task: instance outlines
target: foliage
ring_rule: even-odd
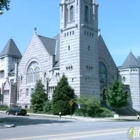
[[[46,101],[48,100],[47,95],[44,88],[44,85],[43,85],[41,80],[37,81],[37,82],[35,86],[35,92],[30,96],[32,97],[31,100],[31,107],[34,113],[35,112],[42,112],[43,111],[43,107]]]
[[[0,11],[3,11],[4,9],[9,10],[10,9],[9,6],[10,0],[0,0]]]
[[[107,105],[116,109],[116,112],[118,108],[120,108],[125,107],[128,103],[128,95],[126,91],[125,90],[124,85],[121,81],[115,80],[112,85],[109,86],[105,93],[106,101]]]
[[[48,114],[52,113],[51,107],[52,105],[51,101],[46,101],[43,108],[43,112],[46,113],[50,113]]]
[[[52,108],[53,114],[59,114],[60,111],[62,113],[60,114],[67,115],[65,114],[70,114],[70,108],[69,101],[74,98],[74,90],[70,87],[66,77],[67,76],[63,75],[59,82],[58,81],[58,85],[55,88],[53,95],[52,104]],[[74,105],[73,106],[74,108]]]
[[[8,110],[9,108],[7,105],[3,104],[0,105],[0,110]]]
[[[88,115],[83,108],[79,108],[75,110],[74,115],[79,116],[88,116]]]
[[[137,56],[138,61],[140,61],[140,56]]]
[[[82,115],[87,116],[95,116],[97,111],[100,107],[100,102],[96,97],[92,96],[85,95],[81,95],[80,98],[77,99],[76,103],[80,105],[81,108],[80,111],[78,110],[77,112],[80,112],[80,114],[85,113]]]
[[[103,107],[101,108],[97,111],[97,116],[100,117],[113,117],[114,114],[108,109]]]

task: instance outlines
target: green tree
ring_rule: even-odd
[[[10,9],[9,6],[10,0],[0,0],[0,11],[3,11],[4,9],[9,10]]]
[[[121,81],[117,80],[115,80],[112,85],[109,86],[105,93],[106,101],[107,105],[111,107],[116,109],[116,112],[118,108],[121,108],[127,106],[128,102],[128,95],[126,91],[125,90],[124,85]]]
[[[31,107],[34,113],[35,112],[42,112],[43,111],[43,107],[46,101],[48,100],[46,92],[44,88],[44,85],[43,85],[41,80],[39,80],[38,82],[37,80],[35,87],[35,92],[30,96],[32,97],[31,100]]]
[[[140,56],[137,56],[138,61],[140,61]]]
[[[80,105],[81,108],[80,109],[83,113],[84,116],[96,116],[97,109],[98,111],[100,107],[100,101],[94,96],[84,95],[80,95],[80,99],[79,97],[76,102],[79,106]]]
[[[53,114],[59,114],[60,111],[63,115],[67,114],[70,114],[70,108],[69,101],[74,98],[74,90],[70,87],[66,77],[64,76],[66,75],[63,75],[59,82],[58,81],[58,85],[55,88],[53,95],[52,104],[52,108]]]

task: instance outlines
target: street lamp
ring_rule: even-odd
[[[4,12],[0,10],[0,15],[4,14],[2,13]]]

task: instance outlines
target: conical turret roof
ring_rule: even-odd
[[[126,59],[121,67],[122,68],[135,68],[140,67],[140,62],[139,62],[137,58],[136,60],[136,57],[132,54],[134,53],[130,52]]]
[[[22,56],[20,52],[13,39],[9,39],[9,40],[6,45],[2,51],[0,55],[0,57],[7,55],[9,56],[13,56],[19,58],[23,57]]]

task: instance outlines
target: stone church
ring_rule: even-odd
[[[1,104],[6,104],[10,106],[15,104],[24,107],[30,108],[30,103],[31,95],[34,91],[35,85],[37,80],[41,79],[48,93],[48,97],[51,101],[52,97],[53,91],[63,74],[67,77],[70,85],[74,90],[76,96],[83,94],[95,95],[102,101],[104,101],[104,92],[109,84],[119,77],[119,71],[124,82],[129,88],[128,92],[135,95],[132,98],[132,108],[139,110],[140,106],[139,98],[139,62],[135,62],[137,65],[132,66],[128,63],[132,63],[131,58],[137,61],[133,54],[131,52],[132,57],[128,58],[130,62],[127,59],[122,66],[118,69],[99,31],[98,26],[98,3],[94,0],[62,0],[60,4],[60,32],[53,38],[46,37],[38,34],[36,27],[34,33],[23,56],[21,54],[13,40],[14,39],[10,39],[7,44],[4,48],[0,55],[0,98]],[[137,80],[137,89],[135,89],[135,84],[130,85],[134,73]],[[132,75],[127,71],[132,71],[130,70],[134,70]]]

